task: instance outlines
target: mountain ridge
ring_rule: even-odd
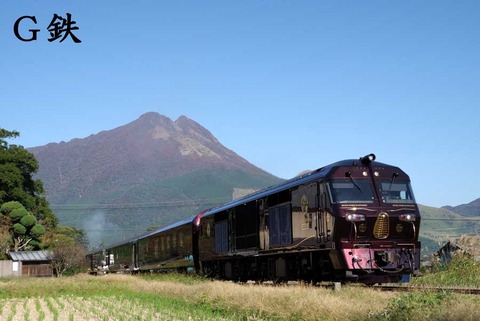
[[[101,199],[89,194],[88,190],[99,184],[103,185],[103,190],[108,191],[120,186],[156,181],[177,176],[199,169],[212,168],[218,166],[226,170],[241,169],[263,176],[275,177],[254,166],[223,145],[205,128],[185,116],[181,116],[174,122],[167,117],[156,113],[148,113],[140,116],[137,120],[111,130],[100,132],[82,139],[74,139],[68,142],[54,143],[29,149],[39,161],[40,167],[39,176],[45,183],[50,203],[58,204],[69,203],[75,199],[79,201],[93,201],[101,203]]]
[[[471,202],[466,204],[462,204],[455,206],[444,206],[441,208],[446,209],[459,214],[463,216],[470,217],[480,217],[480,198],[476,199]]]

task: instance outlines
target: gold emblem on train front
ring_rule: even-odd
[[[373,233],[375,238],[380,239],[386,239],[389,235],[389,217],[387,213],[383,212],[381,212],[378,217],[375,223]]]

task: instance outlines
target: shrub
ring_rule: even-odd
[[[11,213],[14,210],[18,208],[22,208],[24,206],[19,202],[15,201],[11,201],[1,205],[0,210],[1,213],[7,215]]]
[[[45,234],[45,229],[42,225],[38,224],[35,224],[32,228],[30,232],[30,234],[34,237],[38,239],[40,237]]]
[[[21,220],[24,216],[29,215],[28,211],[22,206],[23,207],[17,208],[15,209],[10,212],[9,217],[15,222],[17,222]]]
[[[22,224],[18,223],[17,223],[13,225],[13,230],[15,234],[20,235],[25,235],[26,231],[26,229]]]
[[[36,219],[33,215],[29,214],[24,216],[23,216],[21,220],[20,219],[20,224],[21,224],[27,228],[31,228],[32,227],[36,224],[37,220]]]

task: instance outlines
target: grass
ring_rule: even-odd
[[[118,275],[95,276],[82,275],[60,278],[19,278],[3,279],[0,283],[0,320],[151,320],[320,320],[458,320],[467,321],[480,319],[480,298],[472,295],[461,295],[448,292],[425,292],[402,293],[381,292],[372,288],[353,286],[343,286],[340,292],[301,284],[292,286],[274,286],[232,283],[176,274],[138,276]],[[479,284],[480,267],[473,260],[466,258],[457,258],[451,264],[435,266],[434,272],[413,280],[412,284],[443,285],[459,282],[465,285]]]

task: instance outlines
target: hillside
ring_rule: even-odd
[[[422,243],[422,255],[427,256],[435,252],[448,241],[452,239],[458,239],[462,235],[470,235],[475,233],[480,227],[480,221],[472,221],[466,220],[466,217],[445,208],[438,208],[419,205],[420,211],[422,216],[422,220],[420,230],[420,236]]]
[[[44,183],[48,199],[61,224],[70,225],[85,229],[92,245],[101,242],[109,242],[127,238],[145,230],[150,226],[163,225],[191,215],[198,211],[232,199],[233,191],[239,189],[254,190],[278,183],[282,180],[256,167],[220,143],[208,130],[189,118],[182,116],[175,121],[157,113],[147,113],[131,123],[81,139],[74,139],[68,142],[53,143],[29,149],[38,160],[40,167],[38,176]]]
[[[442,208],[461,214],[462,216],[473,217],[480,217],[480,198],[477,199],[467,204],[464,204],[456,206],[445,206]]]

